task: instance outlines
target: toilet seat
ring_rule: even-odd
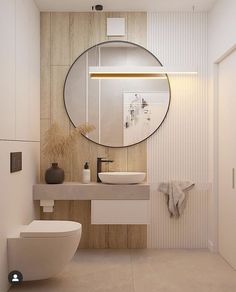
[[[63,237],[72,236],[76,234],[79,231],[81,231],[82,227],[80,223],[75,222],[71,221],[67,221],[45,220],[33,220],[29,225],[25,226],[24,227],[22,231],[21,229],[20,236],[22,238],[44,238]]]

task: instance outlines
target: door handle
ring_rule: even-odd
[[[232,188],[235,189],[235,168],[232,168]]]

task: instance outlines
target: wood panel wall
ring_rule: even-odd
[[[104,41],[118,39],[131,41],[146,47],[147,41],[147,16],[145,12],[131,13],[108,13],[104,12],[80,13],[55,13],[43,12],[41,15],[41,146],[44,139],[44,134],[53,122],[57,122],[68,134],[73,127],[69,120],[64,107],[63,96],[63,87],[66,75],[73,61],[85,50],[89,47]],[[147,233],[146,226],[130,225],[90,225],[90,216],[91,206],[90,201],[57,201],[55,207],[55,212],[51,214],[46,214],[41,212],[41,219],[57,219],[74,220],[83,223],[83,232],[80,247],[89,248],[109,248],[146,247],[146,243]],[[82,136],[76,145],[74,150],[68,158],[60,162],[60,166],[65,170],[65,181],[81,181],[84,162],[89,160],[90,164],[92,181],[96,181],[96,161],[97,157],[108,157],[115,162],[105,167],[107,171],[147,171],[147,148],[146,141],[135,146],[117,149],[100,146],[89,141]],[[106,36],[106,17],[124,17],[126,20],[126,36],[117,38]],[[50,163],[41,154],[41,181],[43,181],[45,170],[49,167]]]

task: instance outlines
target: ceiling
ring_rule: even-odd
[[[210,10],[213,4],[217,0],[96,0],[35,0],[36,3],[41,11],[79,11],[84,12],[91,11],[91,6],[98,4],[102,4],[104,7],[104,11],[192,11],[194,5],[195,7],[195,11],[206,11]]]

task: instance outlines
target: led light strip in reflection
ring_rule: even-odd
[[[134,67],[128,67],[116,66],[110,67],[98,66],[96,67],[89,67],[89,74],[91,79],[165,79],[168,77],[164,74],[174,74],[179,75],[184,74],[191,75],[196,74],[198,73],[194,70],[186,70],[186,68],[181,68],[182,70],[175,68],[168,68],[160,66],[158,67],[151,66],[147,67],[142,67],[138,66]]]
[[[90,78],[93,79],[134,79],[132,78],[139,79],[164,79],[168,78],[164,75],[152,73],[90,73]]]

